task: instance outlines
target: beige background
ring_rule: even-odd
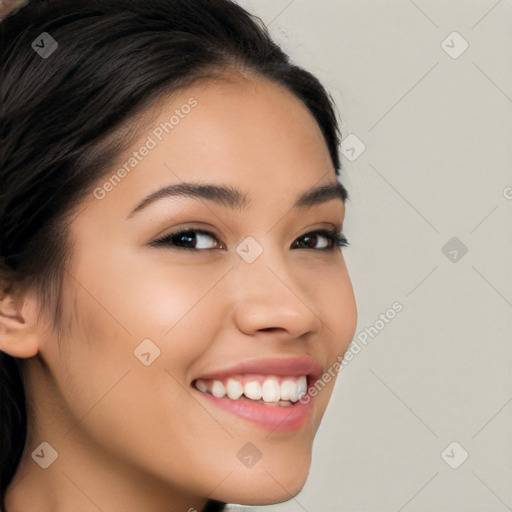
[[[352,139],[342,144],[344,153],[341,179],[352,196],[347,208],[346,232],[351,245],[344,250],[354,286],[360,314],[356,336],[366,331],[397,300],[404,309],[374,335],[341,373],[315,444],[314,459],[307,485],[297,497],[279,506],[251,508],[232,506],[231,510],[264,510],[286,512],[409,512],[512,511],[512,81],[512,0],[240,0],[240,4],[263,19],[276,39],[296,62],[316,74],[331,92],[339,108],[344,139],[352,132],[366,147],[360,155]],[[461,464],[465,451],[469,457]]]

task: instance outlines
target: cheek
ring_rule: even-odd
[[[116,328],[115,324],[131,338],[132,343],[147,338],[164,341],[174,335],[175,330],[201,310],[196,306],[205,301],[205,296],[221,275],[207,266],[193,265],[184,257],[173,256],[165,248],[130,248],[120,244],[96,258],[102,261],[102,266],[99,271],[82,264],[77,265],[77,273],[86,285],[89,297],[84,297],[91,316],[106,319]],[[101,330],[105,325],[99,325]]]
[[[341,281],[338,293],[339,306],[336,310],[331,312],[335,319],[336,333],[339,333],[339,339],[343,352],[347,349],[354,336],[358,320],[357,307],[353,288],[347,273],[346,275]]]
[[[337,262],[336,266],[321,269],[311,270],[305,275],[301,277],[301,281],[307,285],[304,291],[304,297],[308,297],[308,303],[317,316],[321,319],[324,332],[322,339],[325,340],[326,354],[332,359],[346,351],[355,333],[357,322],[357,308],[352,284],[345,264]]]
[[[58,361],[59,368],[53,368],[65,403],[80,428],[100,449],[132,464],[149,467],[178,479],[180,461],[190,460],[191,443],[199,445],[193,467],[200,467],[213,438],[226,439],[226,431],[192,399],[188,388],[188,370],[207,348],[209,341],[214,338],[215,318],[219,323],[225,317],[215,309],[215,301],[204,296],[218,278],[210,275],[208,283],[189,272],[152,280],[140,271],[122,290],[111,283],[121,281],[117,272],[112,270],[108,280],[82,278],[82,286],[77,287],[72,311],[67,311],[69,337],[65,341],[65,353]],[[147,366],[133,353],[145,338],[152,341],[143,351],[150,353],[151,363]],[[217,483],[213,474],[200,476],[213,488]],[[239,448],[237,444],[229,452],[235,454]],[[216,460],[223,455],[215,452]],[[153,360],[156,349],[159,355]]]
[[[87,382],[94,373],[94,380],[90,388],[107,389],[128,370],[145,371],[141,377],[141,389],[149,387],[154,376],[154,368],[166,370],[180,382],[184,382],[192,365],[206,351],[214,336],[216,326],[223,318],[220,301],[213,301],[214,293],[206,298],[206,292],[211,287],[212,275],[207,281],[199,279],[191,272],[176,272],[163,276],[164,272],[137,272],[130,281],[124,281],[114,270],[107,279],[87,283],[88,291],[78,289],[68,350],[67,369],[74,368],[72,379],[77,382]],[[86,392],[86,403],[97,394]],[[167,380],[171,377],[165,372],[163,377]]]
[[[75,287],[76,296],[68,313],[71,325],[65,372],[76,388],[85,387],[81,396],[84,405],[93,403],[102,392],[109,389],[128,371],[135,370],[130,376],[140,378],[140,383],[133,393],[139,399],[139,394],[165,388],[174,377],[180,383],[186,382],[192,366],[208,348],[225,316],[222,302],[212,289],[223,273],[185,265],[173,265],[160,258],[150,264],[141,265],[139,260],[119,253],[116,257],[111,253],[100,258],[103,264],[100,271],[86,266],[76,265],[75,270],[76,279],[80,284]],[[182,395],[175,393],[173,399]],[[141,402],[145,401],[141,394]]]
[[[325,412],[334,388],[335,383],[339,375],[339,367],[339,363],[350,345],[356,330],[357,320],[357,308],[352,285],[345,265],[338,265],[334,268],[328,268],[323,271],[317,269],[300,278],[305,287],[303,296],[308,298],[308,304],[322,322],[322,347],[313,349],[322,353],[327,364],[324,375],[314,384],[317,420],[315,424],[319,425],[322,417]]]

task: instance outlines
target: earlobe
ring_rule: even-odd
[[[0,302],[0,350],[13,357],[22,358],[29,358],[34,356],[38,353],[39,345],[39,338],[35,326],[30,319],[24,318],[20,308],[15,302],[11,296],[6,296]]]

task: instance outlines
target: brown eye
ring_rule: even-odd
[[[335,230],[320,230],[308,233],[299,238],[293,245],[296,247],[297,242],[304,241],[304,246],[299,248],[322,250],[326,251],[333,250],[337,247],[346,247],[349,243],[343,234],[339,233]],[[319,243],[321,247],[315,247]]]
[[[215,235],[209,232],[203,230],[187,229],[168,234],[163,237],[152,242],[150,245],[155,246],[168,246],[182,249],[203,250],[209,250],[217,248],[210,243],[208,239],[216,239]]]

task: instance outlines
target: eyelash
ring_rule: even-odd
[[[191,247],[182,247],[176,244],[175,240],[181,236],[191,233],[198,233],[209,236],[216,239],[216,236],[212,233],[204,230],[189,228],[171,233],[153,241],[149,245],[157,247],[168,246],[179,250],[202,251],[214,250],[212,249],[198,249]],[[331,230],[322,229],[306,233],[297,239],[298,240],[310,235],[319,235],[324,237],[331,241],[331,242],[328,248],[314,249],[311,250],[324,251],[334,251],[335,248],[348,246],[349,242],[344,235],[336,230]]]

